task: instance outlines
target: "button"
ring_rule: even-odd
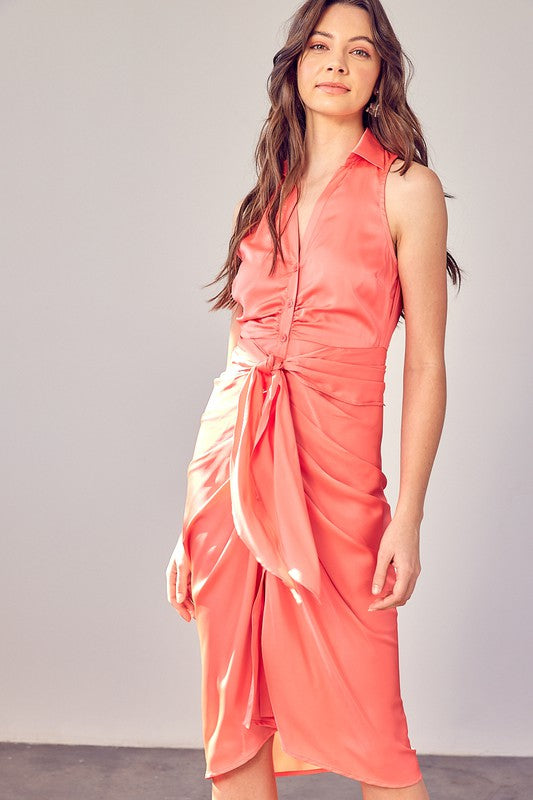
[[[297,264],[295,267],[294,265],[293,271],[296,272],[298,271],[299,267]]]
[[[287,340],[287,334],[283,333],[285,334],[282,334],[280,338],[283,342]]]
[[[287,303],[287,307],[291,308],[293,304],[293,300],[291,298]]]

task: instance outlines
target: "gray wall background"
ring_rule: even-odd
[[[224,261],[234,204],[253,184],[252,152],[267,109],[266,79],[294,3],[191,3],[138,0],[50,0],[46,2],[0,2],[1,200],[2,501],[0,739],[14,741],[146,746],[201,746],[199,650],[194,622],[187,625],[166,601],[164,570],[180,529],[185,491],[185,473],[212,380],[224,367],[230,313],[208,314],[207,297],[217,288],[201,289]],[[441,4],[406,0],[384,4],[416,70],[409,96],[429,142],[430,164],[456,199],[449,201],[449,248],[469,275],[458,298],[451,286],[447,338],[448,404],[444,433],[430,483],[422,529],[422,572],[412,599],[399,611],[403,695],[412,743],[420,753],[533,755],[531,593],[531,392],[532,386],[531,109],[527,107],[532,3],[515,0],[502,7],[477,0]],[[383,454],[392,509],[397,496],[403,328],[397,328],[389,350]]]

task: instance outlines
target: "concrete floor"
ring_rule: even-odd
[[[0,800],[211,800],[211,781],[204,778],[205,763],[203,750],[20,744],[0,743]],[[431,800],[533,800],[533,758],[424,756],[418,755]],[[333,773],[322,773],[308,776],[284,776],[277,779],[279,800],[361,800],[359,783]]]

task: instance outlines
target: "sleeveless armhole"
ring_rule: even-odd
[[[391,152],[389,161],[382,173],[383,177],[380,189],[380,209],[389,251],[392,257],[394,265],[397,266],[398,262],[397,256],[395,250],[394,243],[386,211],[385,200],[385,192],[387,179],[391,166],[400,157],[392,153]]]

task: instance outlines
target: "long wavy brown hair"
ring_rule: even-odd
[[[225,279],[224,287],[207,301],[214,303],[211,309],[234,308],[236,304],[231,294],[231,285],[241,263],[238,251],[241,240],[254,231],[268,207],[266,218],[273,242],[271,275],[275,270],[278,252],[283,256],[279,210],[295,185],[299,185],[305,166],[304,142],[306,122],[305,109],[297,89],[297,62],[325,9],[341,2],[368,11],[372,32],[382,62],[377,87],[379,99],[379,115],[375,117],[363,110],[363,127],[368,127],[385,149],[397,154],[404,162],[398,173],[404,175],[413,161],[428,166],[427,148],[419,121],[407,102],[407,88],[414,73],[413,64],[403,49],[379,0],[306,0],[291,18],[286,43],[273,57],[273,68],[267,80],[267,88],[271,106],[261,131],[254,156],[258,182],[241,202],[236,218],[226,261],[216,276],[204,288]],[[446,269],[454,285],[461,286],[462,271],[447,249],[446,254]],[[283,175],[284,161],[287,161],[287,174]],[[445,197],[455,197],[444,191]]]

